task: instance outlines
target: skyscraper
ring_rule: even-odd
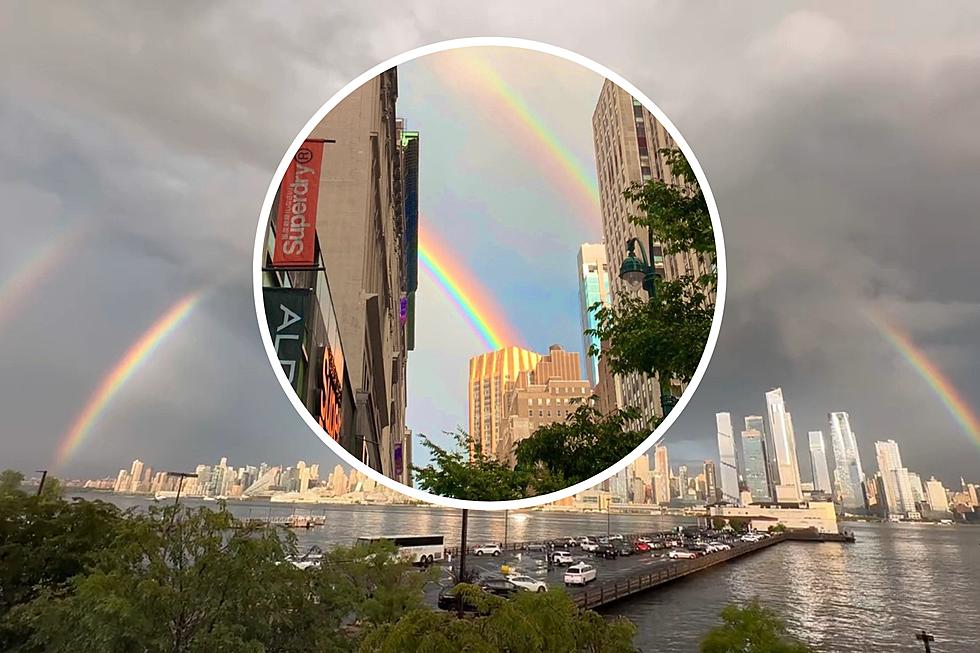
[[[598,356],[590,356],[589,351],[592,346],[599,348],[600,343],[597,337],[585,335],[585,331],[596,328],[595,314],[589,308],[597,303],[610,304],[610,280],[604,244],[582,244],[578,253],[581,324],[583,335],[583,359],[587,377],[592,386],[598,385]]]
[[[130,478],[130,485],[129,490],[132,492],[138,492],[140,488],[139,487],[143,476],[144,464],[141,460],[137,459],[132,462],[129,480]]]
[[[736,463],[735,444],[730,412],[716,413],[717,437],[720,461],[721,491],[720,501],[732,505],[740,504],[739,497],[738,476]]]
[[[662,505],[669,504],[671,499],[670,486],[670,470],[668,458],[668,454],[666,446],[658,445],[655,450],[654,488],[655,502]]]
[[[887,508],[889,515],[904,516],[917,516],[914,496],[908,474],[908,470],[903,467],[897,442],[891,440],[875,442],[875,447],[879,471],[882,477]]]
[[[808,433],[811,464],[811,471],[813,482],[814,490],[818,492],[831,493],[832,489],[827,462],[825,445],[822,431],[811,431]]]
[[[799,503],[802,499],[796,447],[791,415],[786,409],[781,388],[776,388],[766,393],[766,400],[769,423],[774,449],[776,479],[773,478],[775,501],[782,503]]]
[[[769,477],[767,472],[768,466],[766,446],[763,433],[757,428],[762,426],[763,418],[759,416],[750,416],[745,418],[746,428],[742,433],[742,444],[745,473],[745,481],[753,501],[764,502],[771,500]]]
[[[703,466],[703,472],[705,487],[705,497],[706,503],[713,503],[719,500],[719,492],[714,461],[710,460],[705,460]]]
[[[832,412],[827,415],[830,426],[831,442],[835,464],[834,473],[834,491],[845,512],[862,512],[865,508],[864,493],[862,487],[865,477],[862,467],[856,441],[856,437],[851,427],[848,412]]]
[[[497,450],[506,422],[507,397],[520,372],[533,370],[542,357],[537,353],[513,346],[493,352],[487,353],[471,358],[469,362],[469,385],[467,393],[469,400],[469,434],[474,443],[479,443],[484,453],[494,455]]]
[[[934,477],[925,482],[926,499],[930,509],[935,512],[947,512],[949,508],[949,502],[946,490],[941,482]]]

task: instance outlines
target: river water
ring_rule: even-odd
[[[719,612],[728,602],[745,602],[755,597],[785,618],[792,632],[823,652],[924,651],[914,634],[924,628],[936,637],[931,649],[936,653],[980,652],[980,527],[903,524],[856,523],[845,526],[858,537],[855,544],[786,542],[608,607],[605,614],[626,616],[637,625],[636,645],[644,652],[696,651],[702,635],[720,623]],[[403,534],[444,534],[448,545],[459,543],[460,511],[431,506],[298,506],[253,501],[228,503],[231,510],[240,517],[264,518],[300,514],[326,515],[326,526],[297,531],[301,547],[351,543],[358,535]],[[666,530],[691,521],[676,517],[534,512],[470,513],[469,543],[535,540],[570,535]],[[82,498],[103,498],[123,507],[144,507],[152,503],[144,498],[80,492]],[[216,504],[189,499],[189,506]]]

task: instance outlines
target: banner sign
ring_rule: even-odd
[[[329,436],[335,440],[339,440],[342,426],[342,400],[343,382],[341,377],[342,371],[342,357],[339,369],[337,359],[334,354],[334,348],[328,344],[323,351],[323,363],[321,383],[319,424]]]
[[[263,293],[266,316],[270,334],[280,363],[291,385],[302,395],[302,390],[296,387],[300,374],[300,367],[303,362],[303,351],[307,314],[311,301],[312,291],[308,289],[280,288],[264,288]]]
[[[276,218],[276,232],[273,267],[313,267],[315,263],[315,229],[324,142],[307,140],[302,145],[288,166],[280,188],[278,208]]]
[[[408,296],[403,294],[400,299],[400,323],[403,327],[406,323],[408,318]]]

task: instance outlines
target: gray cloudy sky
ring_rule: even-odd
[[[568,11],[566,2],[407,2],[378,6],[338,1],[292,5],[224,3],[3,3],[0,12],[0,197],[4,207],[0,259],[0,416],[0,465],[32,470],[50,465],[59,443],[99,383],[130,344],[174,302],[197,287],[210,288],[196,310],[129,381],[64,468],[73,475],[109,475],[138,455],[157,468],[187,466],[225,454],[234,462],[334,461],[286,403],[259,347],[250,288],[250,254],[258,209],[280,156],[309,116],[344,83],[384,59],[421,44],[471,35],[506,35],[547,41],[579,52],[621,73],[660,105],[692,145],[711,183],[722,216],[729,255],[729,295],[721,339],[705,381],[667,439],[675,459],[714,455],[714,411],[760,412],[767,388],[782,385],[799,433],[824,426],[827,410],[850,411],[867,467],[874,469],[872,440],[895,438],[910,469],[949,480],[980,471],[980,443],[960,426],[937,396],[866,318],[869,310],[905,332],[955,385],[972,411],[980,410],[980,262],[980,183],[980,14],[972,3],[835,4],[602,2]],[[66,245],[32,276],[22,272],[47,244]]]

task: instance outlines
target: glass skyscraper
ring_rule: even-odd
[[[601,302],[608,305],[610,301],[610,285],[605,247],[601,244],[582,244],[578,256],[581,317],[583,336],[583,359],[586,369],[586,377],[594,388],[598,381],[598,356],[590,356],[589,351],[593,345],[598,349],[600,345],[598,338],[583,333],[596,327],[595,313],[588,309],[595,304]]]
[[[849,422],[849,415],[845,412],[833,412],[828,414],[830,426],[831,444],[835,463],[834,476],[834,491],[843,509],[850,512],[861,511],[865,509],[864,495],[862,485],[865,479],[856,442],[856,437]]]
[[[746,429],[741,433],[745,482],[751,494],[753,501],[765,502],[771,499],[770,487],[768,474],[767,449],[765,442],[763,419],[761,416],[746,416],[745,421]]]

